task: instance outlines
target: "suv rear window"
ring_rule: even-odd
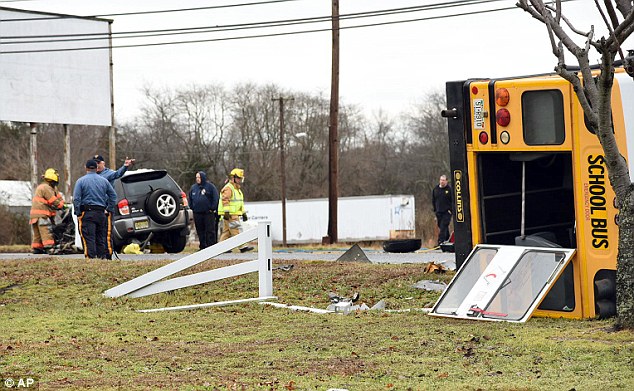
[[[153,191],[159,189],[167,189],[173,191],[178,195],[180,194],[180,190],[175,182],[169,177],[165,171],[156,171],[135,175],[124,176],[120,180],[126,197],[131,197],[148,194]]]

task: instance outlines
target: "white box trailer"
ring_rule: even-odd
[[[396,239],[414,238],[415,232],[415,204],[413,195],[381,195],[376,196],[338,197],[338,240],[342,242],[377,241]],[[286,211],[287,243],[291,244],[314,243],[321,243],[323,237],[327,236],[328,224],[328,198],[292,200],[286,200]],[[247,225],[266,220],[271,221],[272,236],[273,242],[282,242],[282,212],[281,201],[250,202],[246,200],[245,207],[248,217]]]

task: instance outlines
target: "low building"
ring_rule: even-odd
[[[31,183],[28,181],[4,180],[0,180],[0,204],[8,208],[10,212],[22,214],[28,216],[31,208],[32,192]]]

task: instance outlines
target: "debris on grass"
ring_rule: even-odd
[[[447,288],[447,284],[441,281],[437,280],[423,280],[416,282],[413,286],[414,288],[421,289],[428,291],[437,291],[442,292]]]
[[[446,267],[440,264],[437,264],[433,262],[429,262],[425,264],[424,265],[424,270],[423,268],[424,273],[429,274],[433,274],[431,273],[437,274],[441,274],[446,273],[447,269]]]

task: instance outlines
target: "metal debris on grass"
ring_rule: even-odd
[[[422,289],[428,291],[437,291],[442,292],[446,289],[447,285],[447,284],[438,280],[433,281],[431,280],[422,280],[417,282],[412,286],[415,288]]]
[[[293,263],[288,265],[281,265],[273,268],[272,270],[288,271],[291,271],[294,267]]]

